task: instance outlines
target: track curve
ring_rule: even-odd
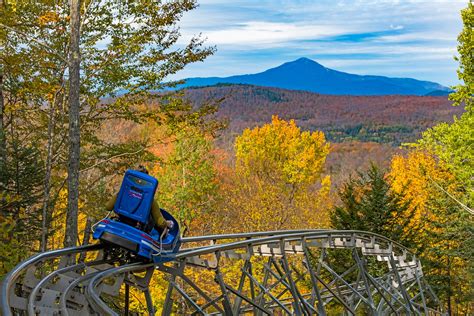
[[[420,262],[407,248],[382,236],[373,233],[358,231],[314,230],[295,230],[204,236],[183,238],[181,250],[173,256],[170,263],[155,265],[148,263],[128,263],[114,253],[104,251],[101,244],[82,247],[57,250],[37,255],[21,263],[8,274],[2,283],[0,295],[0,307],[3,315],[21,314],[36,315],[118,315],[120,310],[110,305],[110,297],[118,297],[123,283],[128,294],[129,285],[144,292],[148,314],[155,315],[154,304],[148,285],[155,270],[159,270],[169,282],[165,301],[160,302],[163,307],[162,314],[218,314],[233,315],[251,313],[258,315],[277,313],[303,315],[317,314],[325,315],[327,310],[343,310],[349,314],[364,313],[376,315],[426,315],[443,314],[438,300],[424,279]],[[86,253],[86,261],[77,263],[75,259],[81,253]],[[195,277],[200,274],[213,276],[205,280]],[[104,301],[104,294],[109,298],[109,302]],[[128,303],[124,312],[128,313]]]

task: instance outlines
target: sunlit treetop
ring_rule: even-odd
[[[329,152],[329,145],[326,141],[323,133],[318,131],[312,132],[308,131],[302,132],[296,124],[294,120],[286,121],[278,118],[278,116],[273,116],[271,124],[266,124],[261,127],[257,127],[253,129],[246,129],[241,136],[236,139],[235,147],[238,167],[244,172],[249,173],[254,173],[278,180],[283,180],[286,184],[309,183],[313,183],[318,179],[322,171],[326,157]]]

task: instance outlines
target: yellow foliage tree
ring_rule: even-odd
[[[237,231],[267,230],[325,226],[327,219],[318,211],[329,203],[330,177],[326,177],[320,181],[329,147],[322,132],[302,132],[293,120],[289,121],[282,120],[273,115],[271,123],[252,129],[247,129],[235,140],[236,163],[234,173],[225,177],[232,179],[223,185],[223,211],[229,214],[228,218],[230,227]]]
[[[460,208],[455,199],[464,193],[465,189],[458,182],[455,177],[442,162],[437,161],[433,155],[427,152],[418,150],[409,153],[406,157],[396,155],[392,160],[390,176],[392,189],[397,192],[404,192],[406,201],[410,203],[411,210],[415,210],[415,215],[407,230],[417,229],[419,233],[412,248],[417,248],[420,256],[424,262],[424,271],[428,278],[430,284],[444,303],[450,314],[469,314],[469,303],[472,299],[474,294],[471,287],[473,277],[469,269],[469,263],[472,259],[466,246],[465,241],[469,239],[472,234],[472,220],[467,212],[460,212]]]
[[[454,177],[447,170],[440,167],[433,156],[424,151],[413,151],[406,156],[398,155],[394,156],[391,163],[391,170],[389,174],[392,188],[395,192],[400,193],[404,192],[405,199],[410,202],[410,206],[411,210],[416,209],[413,219],[418,225],[428,218],[433,219],[433,214],[431,214],[427,205],[430,199],[433,195],[432,188],[433,182],[439,182],[441,181],[451,183],[449,190],[454,190]]]
[[[254,174],[264,178],[270,178],[276,181],[280,181],[286,185],[310,184],[315,182],[320,177],[325,161],[326,157],[329,152],[329,145],[326,141],[323,132],[317,131],[312,133],[308,131],[302,132],[297,126],[294,120],[286,121],[279,119],[278,116],[273,116],[271,124],[266,124],[261,127],[257,127],[253,129],[246,129],[241,136],[237,137],[235,144],[238,171],[242,171],[247,175]]]

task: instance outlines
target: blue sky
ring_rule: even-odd
[[[198,0],[199,8],[185,14],[181,22],[182,43],[194,35],[201,33],[208,45],[216,45],[217,52],[202,63],[190,65],[174,78],[221,76],[258,72],[301,57],[307,57],[315,60],[327,67],[351,73],[407,77],[438,82],[445,85],[451,85],[457,82],[456,72],[457,64],[452,58],[456,53],[456,38],[462,27],[459,11],[467,5],[467,0],[434,0],[428,1],[408,0],[263,0]]]

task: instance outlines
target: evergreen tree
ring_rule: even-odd
[[[341,205],[335,207],[330,217],[332,226],[337,229],[346,230],[355,230],[368,231],[382,235],[393,240],[409,246],[415,232],[403,229],[410,223],[414,210],[409,210],[409,202],[404,199],[403,193],[399,194],[394,192],[390,189],[390,185],[382,171],[376,165],[372,164],[369,170],[365,173],[358,173],[356,178],[351,177],[343,186],[339,193],[341,201]]]
[[[459,211],[459,205],[441,192],[436,193],[432,188],[434,197],[428,201],[428,207],[435,216],[426,220],[430,228],[427,232],[426,244],[429,245],[421,255],[425,274],[430,285],[443,303],[449,315],[471,315],[473,311],[470,305],[474,301],[473,280],[472,272],[468,269],[474,255],[472,247],[473,226],[469,225],[470,221],[468,213]]]
[[[0,245],[0,277],[7,272],[21,260],[25,258],[30,251],[37,251],[39,246],[38,241],[41,231],[41,219],[38,215],[42,196],[41,192],[43,175],[42,170],[42,164],[38,149],[32,145],[23,143],[19,140],[8,135],[5,142],[5,160],[0,161]]]

